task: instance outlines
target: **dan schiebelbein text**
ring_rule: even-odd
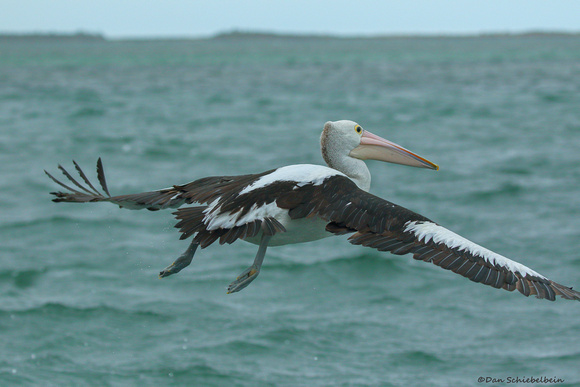
[[[504,378],[484,377],[482,376],[478,378],[478,383],[500,383],[513,384],[517,383],[526,384],[528,383],[533,384],[546,384],[563,383],[565,380],[557,377],[510,377]]]

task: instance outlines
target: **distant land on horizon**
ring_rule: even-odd
[[[108,39],[104,35],[96,33],[79,32],[71,33],[54,33],[50,32],[44,33],[40,32],[20,33],[8,33],[0,32],[0,41],[52,41],[56,40],[71,41],[107,41]]]
[[[304,39],[312,38],[325,39],[378,39],[431,38],[466,38],[489,37],[525,37],[548,36],[580,36],[580,31],[576,32],[556,31],[530,31],[510,33],[506,32],[478,33],[473,33],[455,34],[451,33],[431,34],[425,33],[409,34],[405,33],[397,34],[350,35],[318,34],[314,33],[313,34],[266,32],[261,32],[236,30],[214,34],[210,39],[233,39],[258,38]]]
[[[138,37],[108,38],[104,34],[79,31],[72,33],[39,32],[19,33],[12,33],[0,32],[0,42],[15,41],[31,42],[52,41],[96,42],[115,41],[181,41],[257,39],[334,39],[341,40],[354,39],[358,40],[403,39],[422,39],[455,38],[534,37],[580,37],[580,32],[554,31],[497,32],[485,33],[472,33],[456,34],[452,33],[432,34],[423,33],[411,34],[386,34],[364,35],[342,35],[307,33],[290,33],[264,32],[236,30],[221,32],[208,37],[189,37],[185,36],[165,37]]]

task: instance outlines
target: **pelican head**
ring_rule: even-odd
[[[323,157],[328,166],[344,173],[353,179],[361,189],[369,190],[370,186],[370,174],[363,160],[376,160],[410,166],[438,170],[438,166],[422,157],[394,143],[363,129],[358,123],[348,120],[332,121],[325,123],[321,138],[321,149]]]

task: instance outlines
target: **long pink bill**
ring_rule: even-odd
[[[350,156],[363,160],[370,159],[410,166],[438,170],[439,166],[397,144],[369,132],[365,130],[362,135],[360,145],[350,152]]]

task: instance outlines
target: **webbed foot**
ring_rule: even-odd
[[[179,272],[190,264],[192,260],[196,250],[199,245],[193,241],[186,251],[176,260],[170,265],[164,269],[159,273],[159,278],[163,278],[177,273]]]
[[[247,287],[250,283],[256,279],[260,272],[260,266],[255,264],[245,270],[238,276],[236,280],[231,283],[228,287],[227,294],[235,293]]]

